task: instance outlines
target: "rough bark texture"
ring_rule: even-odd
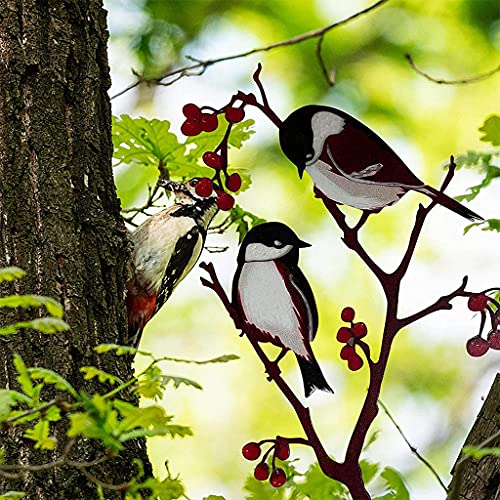
[[[471,458],[461,461],[464,456],[460,455],[453,471],[453,477],[450,488],[449,500],[500,500],[500,457],[487,456],[477,460]],[[484,443],[484,447],[500,447],[500,374],[497,374],[496,378],[484,403],[478,415],[471,431],[466,440],[465,445],[478,446]]]
[[[96,356],[92,347],[104,342],[120,342],[126,331],[126,316],[124,306],[124,285],[128,247],[112,176],[111,161],[110,105],[107,93],[110,84],[107,51],[106,13],[100,0],[0,0],[0,266],[17,265],[29,273],[24,279],[3,287],[0,293],[33,293],[55,297],[63,304],[71,332],[52,336],[29,332],[0,339],[0,388],[17,388],[12,361],[12,353],[20,353],[28,366],[40,366],[54,369],[78,388],[92,390],[79,371],[80,366],[94,365],[127,379],[132,374],[131,359]],[[75,469],[61,469],[35,474],[26,474],[21,482],[0,478],[0,493],[13,489],[26,492],[26,499],[97,499],[95,486]],[[6,463],[42,463],[58,458],[65,446],[65,427],[59,424],[55,432],[60,441],[55,452],[33,451],[33,443],[22,438],[20,429],[4,431],[0,434],[0,443],[6,454]],[[144,442],[133,442],[114,462],[101,465],[91,471],[105,482],[120,483],[130,478],[133,471],[130,458],[139,457],[147,463]],[[92,443],[81,442],[71,454],[71,460],[92,460],[102,455],[102,451]],[[0,325],[36,315],[37,311],[26,313],[2,309],[0,313]],[[120,498],[118,493],[105,491],[106,498]]]

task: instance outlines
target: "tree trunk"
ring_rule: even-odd
[[[465,458],[460,454],[452,472],[453,476],[450,486],[449,500],[500,500],[500,457],[486,456],[480,459]],[[500,447],[500,375],[498,373],[486,399],[466,440],[465,445],[480,447]]]
[[[126,379],[132,376],[131,358],[124,356],[97,356],[92,347],[101,343],[120,342],[126,332],[124,287],[129,249],[113,180],[111,162],[112,155],[110,105],[107,93],[110,84],[107,49],[106,13],[100,0],[0,0],[0,266],[16,265],[28,272],[25,278],[2,288],[2,294],[31,293],[56,297],[63,305],[71,331],[51,336],[26,331],[14,336],[0,338],[0,388],[18,389],[12,362],[13,353],[19,353],[27,365],[53,369],[69,380],[76,388],[91,391],[96,386],[83,380],[79,367],[91,364]],[[36,473],[26,473],[21,480],[0,479],[0,493],[14,489],[24,491],[27,499],[97,499],[96,487],[76,469],[65,468]],[[58,459],[67,442],[65,424],[58,422],[54,429],[59,444],[54,452],[34,450],[32,441],[23,439],[19,428],[2,430],[0,440],[7,464],[38,464]],[[140,458],[150,470],[143,441],[132,441],[117,459],[91,470],[99,479],[112,483],[126,482],[133,474],[132,457]],[[102,447],[82,439],[71,455],[71,460],[91,460],[103,455]],[[1,309],[0,325],[35,316],[36,311],[20,312]],[[120,498],[120,494],[107,491],[106,498]]]

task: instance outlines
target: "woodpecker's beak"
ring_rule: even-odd
[[[158,183],[159,186],[164,188],[169,191],[171,191],[175,193],[178,192],[182,192],[186,191],[186,188],[183,183],[178,182],[169,180],[161,179]]]
[[[306,242],[301,240],[297,240],[297,243],[296,241],[295,245],[300,248],[304,248],[311,247],[312,245]]]

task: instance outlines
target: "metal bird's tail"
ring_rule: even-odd
[[[304,384],[305,396],[308,397],[317,389],[332,393],[335,391],[331,388],[323,375],[319,365],[314,356],[309,359],[296,355],[301,372]]]
[[[441,192],[429,186],[425,186],[416,190],[432,198],[436,202],[441,205],[462,216],[472,221],[480,221],[485,220],[481,216],[470,210],[460,203]]]

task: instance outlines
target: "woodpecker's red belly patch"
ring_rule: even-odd
[[[144,294],[138,295],[134,295],[129,292],[127,296],[127,303],[129,326],[134,325],[139,329],[143,328],[152,316],[156,305],[156,295],[150,296]]]

